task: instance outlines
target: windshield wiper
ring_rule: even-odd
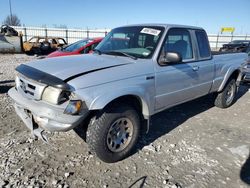
[[[98,53],[98,55],[101,55],[102,53],[100,50],[96,49],[93,50],[93,51]]]
[[[103,52],[104,54],[113,55],[120,55],[128,57],[135,60],[137,59],[137,57],[130,55],[124,52],[116,51],[106,51],[108,52]]]

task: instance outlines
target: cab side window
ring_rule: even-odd
[[[193,59],[193,52],[192,48],[191,37],[189,31],[186,29],[178,29],[173,28],[175,29],[170,29],[167,35],[167,37],[165,43],[164,48],[166,52],[175,52],[180,54],[183,60]]]
[[[209,58],[211,57],[211,53],[207,37],[205,32],[200,30],[196,30],[198,31],[195,31],[195,33],[198,45],[200,58]]]

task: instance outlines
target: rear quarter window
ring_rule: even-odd
[[[200,30],[201,31],[195,31],[195,33],[197,40],[198,46],[200,57],[200,58],[204,59],[202,58],[209,58],[211,57],[211,53],[208,41],[207,36],[205,32]]]

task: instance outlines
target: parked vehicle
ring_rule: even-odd
[[[226,108],[234,104],[237,88],[242,78],[240,67],[248,56],[244,53],[212,55],[206,33],[202,28],[187,26],[156,24],[145,24],[120,27],[112,30],[95,49],[95,53],[82,56],[70,56],[62,58],[49,58],[21,65],[16,68],[17,74],[15,87],[9,90],[9,96],[14,100],[16,112],[33,134],[45,140],[44,130],[53,131],[68,131],[80,125],[87,125],[86,140],[91,150],[102,160],[106,162],[115,162],[123,159],[129,155],[134,148],[143,128],[149,129],[151,116],[166,109],[211,93],[217,94],[214,104],[220,108]],[[142,121],[147,123],[143,125]]]
[[[250,55],[250,45],[249,45],[246,51],[246,54],[247,52],[249,57]]]
[[[250,45],[250,41],[248,40],[235,40],[227,44],[224,44],[222,48],[221,47],[219,51],[235,52],[246,52],[247,49]]]
[[[3,35],[10,36],[18,36],[18,32],[13,28],[7,25],[2,25],[0,29],[0,33]]]
[[[70,45],[64,47],[56,51],[51,53],[47,56],[48,58],[52,57],[65,56],[72,55],[87,54],[93,51],[94,48],[100,43],[103,38],[94,38],[92,39],[86,39],[78,41]]]
[[[0,29],[0,52],[3,53],[21,53],[22,51],[22,37],[21,33],[20,36],[17,31],[13,28],[7,25],[2,25]]]
[[[28,54],[35,54],[42,55],[46,55],[58,49],[59,48],[64,46],[68,44],[67,43],[63,38],[53,37],[44,37],[36,36],[29,39],[29,40],[23,43],[23,48],[25,53],[26,52]]]
[[[248,59],[247,63],[243,65],[242,70],[243,79],[243,83],[250,84],[250,52],[248,52]]]

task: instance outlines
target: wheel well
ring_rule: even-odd
[[[235,79],[237,87],[239,87],[240,84],[243,78],[243,76],[244,75],[240,74],[240,70],[235,70],[231,75],[229,78],[227,82],[228,82],[232,79]]]
[[[230,82],[231,79],[235,79],[236,83],[236,84],[238,87],[241,79],[240,76],[240,71],[239,70],[235,70],[228,78],[228,79],[224,81],[226,81],[222,86],[221,88],[220,86],[219,92],[221,92],[226,86],[228,82]]]
[[[148,129],[146,121],[143,116],[142,111],[142,103],[141,99],[137,96],[131,95],[126,95],[117,98],[108,103],[103,109],[107,108],[118,103],[122,103],[130,105],[137,111],[142,123],[141,126],[143,132],[147,132]],[[82,123],[75,129],[75,131],[80,130],[84,130],[85,133],[86,131],[88,126],[92,118],[96,116],[102,110],[92,110]],[[78,135],[80,134],[78,133],[77,133]]]
[[[113,100],[105,106],[105,108],[115,104],[120,103],[131,105],[138,113],[139,117],[141,121],[141,130],[143,133],[147,133],[149,129],[148,125],[149,127],[148,121],[150,120],[145,119],[142,112],[142,103],[141,99],[137,96],[133,95],[126,95],[117,98]]]
[[[142,114],[142,103],[140,99],[139,98],[139,97],[132,95],[124,95],[126,96],[122,96],[115,99],[108,103],[105,107],[105,108],[111,105],[113,105],[117,103],[122,103],[130,105],[135,108],[140,115]]]
[[[237,81],[240,74],[240,71],[239,70],[235,70],[231,75],[229,78],[229,80],[233,78]]]
[[[142,112],[142,103],[140,98],[139,100],[139,97],[132,95],[124,95],[126,96],[122,96],[115,99],[108,103],[103,109],[107,108],[113,105],[118,103],[122,103],[130,105],[137,111],[139,115],[143,117]],[[91,110],[91,113],[88,115],[91,117],[95,116],[97,113],[101,111],[102,110]]]

